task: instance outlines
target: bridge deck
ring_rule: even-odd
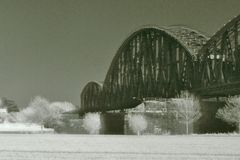
[[[213,85],[209,87],[205,88],[200,88],[192,90],[194,92],[203,97],[228,97],[228,96],[240,94],[240,81],[236,81],[238,82],[224,84],[218,85]]]

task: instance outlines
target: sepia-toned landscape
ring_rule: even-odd
[[[88,159],[113,160],[117,159],[130,160],[134,159],[139,160],[235,160],[240,159],[240,14],[240,0],[123,0],[119,1],[115,0],[0,0],[0,160],[83,160]]]

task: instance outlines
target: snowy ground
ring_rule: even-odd
[[[37,124],[27,123],[0,123],[0,133],[52,133],[55,131],[52,129],[42,128],[41,126]]]
[[[189,159],[223,159],[221,160],[230,159],[240,159],[240,136],[172,136],[121,136],[99,135],[94,136],[88,135],[73,135],[51,134],[0,134],[0,160],[62,160],[99,159],[138,159],[136,160],[145,159],[180,159],[184,160]]]

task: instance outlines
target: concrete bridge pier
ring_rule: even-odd
[[[211,99],[201,99],[201,111],[202,115],[199,120],[198,120],[189,126],[190,133],[223,133],[232,132],[236,130],[236,126],[228,124],[220,119],[216,118],[216,114],[218,109],[224,107],[226,101],[222,100],[218,100],[215,98]],[[185,134],[185,125],[179,122],[174,114],[171,114],[171,112],[163,114],[159,113],[137,112],[131,112],[130,115],[141,115],[145,119],[147,123],[147,127],[142,134]],[[128,112],[105,112],[101,114],[101,126],[100,134],[135,134],[129,125]]]
[[[117,113],[111,112],[103,112],[100,117],[101,119],[101,127],[100,134],[116,134],[123,135],[124,133],[125,117],[125,113],[123,112],[115,112]]]

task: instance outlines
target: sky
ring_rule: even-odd
[[[91,81],[103,81],[113,58],[118,48],[131,32],[142,25],[153,24],[161,26],[178,25],[185,25],[201,31],[209,35],[213,34],[232,18],[240,14],[240,0],[0,0],[0,97],[6,97],[15,101],[21,108],[26,106],[30,100],[39,95],[45,97],[51,101],[68,101],[76,105],[80,105],[80,94],[85,84]]]

